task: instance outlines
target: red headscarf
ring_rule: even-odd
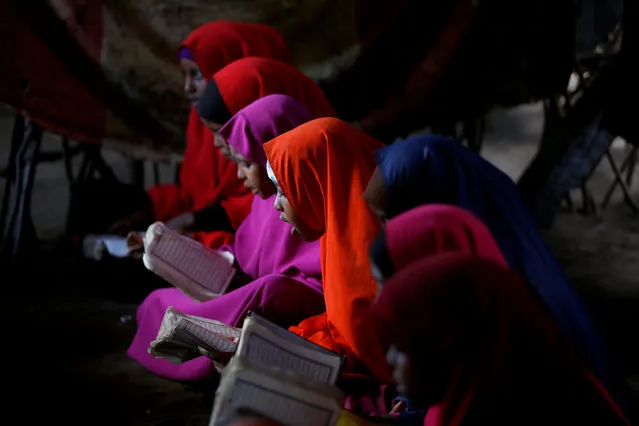
[[[217,202],[221,202],[233,226],[237,227],[249,212],[252,196],[238,179],[235,165],[224,157],[214,146],[212,132],[202,124],[195,108],[191,108],[187,131],[187,144],[180,170],[180,185],[159,185],[151,188],[148,192],[153,204],[155,220],[166,221],[184,212],[197,210]],[[248,54],[258,56],[272,57],[283,60],[289,60],[290,56],[282,37],[277,31],[264,25],[239,23],[227,21],[214,21],[198,28],[191,33],[181,46],[188,48],[200,70],[207,79],[224,66]],[[231,242],[232,235],[225,233],[210,233],[206,238],[207,244],[214,247]]]
[[[505,259],[487,227],[473,214],[456,206],[435,204],[421,206],[408,211],[388,221],[384,229],[387,250],[395,270],[400,270],[407,265],[415,261],[437,253],[452,251],[457,251],[476,254],[496,261],[502,265],[506,265]]]
[[[207,80],[217,72],[229,64],[239,59],[247,57],[260,57],[269,58],[288,63],[292,63],[290,52],[283,37],[276,29],[263,24],[235,22],[224,20],[208,22],[194,30],[184,41],[180,47],[186,47],[196,60],[199,70]],[[200,62],[198,58],[206,58]]]
[[[449,253],[434,256],[414,263],[395,274],[384,287],[378,301],[370,308],[371,328],[378,330],[386,347],[392,343],[409,358],[411,369],[420,375],[412,378],[433,398],[428,403],[437,403],[428,411],[425,426],[512,425],[564,425],[569,424],[630,425],[606,391],[578,357],[556,325],[534,291],[518,274],[492,261],[469,254]]]
[[[323,232],[320,250],[326,313],[306,320],[292,331],[331,350],[346,354],[352,360],[361,360],[377,378],[387,381],[391,380],[382,349],[378,345],[372,330],[363,323],[367,307],[376,296],[376,284],[370,272],[367,250],[381,225],[362,198],[362,194],[375,168],[374,153],[382,144],[349,124],[334,118],[321,118],[306,123],[278,137],[264,145],[266,156],[277,180],[298,218],[318,232]]]
[[[265,96],[273,94],[284,94],[296,100],[305,106],[314,117],[336,117],[336,113],[326,99],[321,89],[307,76],[292,66],[276,60],[260,57],[251,57],[238,60],[225,67],[213,76],[226,106],[232,116],[254,101]]]

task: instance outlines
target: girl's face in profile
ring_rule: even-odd
[[[227,158],[232,159],[229,146],[226,140],[220,135],[218,133],[222,126],[221,124],[200,117],[200,121],[214,134],[214,146],[220,150],[222,154]]]
[[[279,185],[274,181],[277,191],[277,196],[274,204],[274,208],[281,213],[279,218],[283,221],[292,225],[291,235],[297,235],[303,240],[309,242],[319,240],[323,234],[309,227],[306,223],[299,219]]]
[[[443,398],[445,389],[449,379],[447,374],[449,370],[449,365],[443,357],[437,355],[426,347],[423,353],[413,358],[392,344],[387,352],[387,362],[391,368],[393,379],[398,383],[397,390],[401,395],[409,397],[414,403],[426,406],[430,406],[439,403]]]
[[[243,180],[245,186],[253,193],[261,197],[262,199],[266,199],[275,194],[276,190],[275,186],[269,178],[265,168],[261,165],[247,159],[229,147],[230,155],[231,159],[236,163],[238,168],[237,175],[239,179]]]
[[[188,98],[192,107],[196,107],[199,100],[205,88],[207,83],[198,68],[196,63],[188,59],[181,58],[180,61],[180,67],[184,76],[184,91]]]
[[[411,370],[409,357],[404,353],[399,350],[393,345],[391,345],[386,356],[387,361],[392,370],[392,377],[397,383],[397,391],[403,395],[410,395],[410,384]]]

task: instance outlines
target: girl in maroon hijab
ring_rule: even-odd
[[[386,283],[377,302],[370,309],[371,327],[379,332],[381,341],[388,350],[387,359],[394,370],[393,377],[399,383],[398,390],[429,409],[424,424],[430,426],[511,425],[630,425],[601,384],[585,366],[562,334],[530,285],[515,272],[491,260],[465,253],[448,253],[433,256],[413,263],[399,271]]]
[[[223,231],[215,238],[208,237],[208,241],[215,247],[232,240],[232,233],[248,213],[252,197],[238,178],[235,165],[220,154],[213,144],[214,136],[199,119],[196,108],[206,84],[216,72],[236,60],[249,56],[270,58],[280,61],[290,62],[290,55],[283,37],[274,29],[264,25],[224,21],[213,21],[194,30],[181,45],[178,54],[185,81],[184,89],[191,103],[186,139],[187,144],[180,170],[179,183],[153,186],[147,193],[132,189],[127,192],[136,193],[137,197],[121,197],[114,187],[110,191],[113,199],[109,204],[120,205],[111,217],[102,220],[102,229],[91,229],[86,233],[114,233],[124,235],[133,230],[142,230],[154,221],[164,221],[170,228],[209,231]],[[85,213],[76,215],[88,217],[95,215]]]

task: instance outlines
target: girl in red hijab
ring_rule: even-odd
[[[233,231],[248,213],[252,197],[237,178],[236,166],[217,151],[213,145],[214,136],[200,121],[196,109],[207,82],[218,71],[234,61],[247,56],[263,56],[279,61],[290,62],[290,54],[283,38],[276,30],[264,25],[222,21],[214,21],[197,28],[183,42],[179,51],[181,67],[185,75],[185,90],[192,105],[187,130],[187,144],[180,170],[179,184],[156,185],[148,190],[152,206],[151,210],[139,210],[113,226],[112,231],[122,234],[132,230],[139,230],[144,222],[164,221],[173,229],[214,230],[224,230],[207,236],[209,244],[216,247],[231,240]]]
[[[236,113],[254,101],[271,94],[281,94],[286,95],[300,102],[314,117],[337,117],[335,112],[319,87],[307,76],[292,66],[283,62],[262,57],[248,57],[236,61],[214,74],[212,79],[207,86],[198,108],[199,115],[211,130],[216,130],[229,120]]]
[[[197,111],[201,120],[212,132],[216,132],[234,115],[255,101],[272,94],[286,95],[298,101],[315,117],[334,117],[335,113],[318,86],[307,76],[292,66],[279,61],[265,58],[251,57],[238,60],[218,71],[207,85],[198,104]],[[230,204],[243,215],[229,216],[235,229],[250,209],[250,205],[240,205],[247,200],[250,204],[251,198],[244,197],[238,200],[237,197],[221,203],[225,207]],[[229,156],[229,148],[223,138],[216,134],[214,144],[224,156]],[[217,234],[209,234],[198,238],[205,244],[212,247],[217,247]]]
[[[394,370],[393,376],[399,384],[398,390],[417,402],[430,407],[425,420],[425,426],[524,425],[630,425],[627,420],[600,383],[586,367],[562,334],[530,285],[515,272],[493,261],[472,254],[448,253],[417,261],[397,272],[385,285],[378,300],[370,309],[370,327],[379,333],[382,346],[389,348],[387,358]]]

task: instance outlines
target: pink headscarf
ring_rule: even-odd
[[[388,278],[395,272],[416,261],[438,253],[454,251],[475,254],[493,260],[502,265],[506,265],[505,259],[487,227],[473,214],[456,206],[431,204],[415,208],[397,216],[387,222],[384,229],[371,248],[371,257],[374,263],[381,269],[384,276]]]
[[[408,356],[413,375],[411,390],[427,404],[433,404],[426,415],[425,426],[526,425],[551,425],[584,424],[626,426],[630,424],[602,385],[585,366],[557,325],[529,283],[504,265],[467,253],[444,253],[415,262],[399,271],[386,283],[378,300],[370,309],[371,327],[377,331],[385,346],[393,345]]]
[[[251,212],[237,230],[234,244],[229,250],[233,252],[242,271],[253,278],[271,274],[301,275],[308,277],[319,277],[321,273],[319,249],[319,242],[307,243],[290,234],[291,226],[280,220],[279,214],[274,208],[275,194],[265,200],[254,196]],[[235,114],[219,132],[233,149],[249,160],[265,166],[266,160],[262,144],[314,118],[301,103],[287,96],[276,94],[259,99]],[[320,280],[303,280],[308,285],[319,292],[323,292]]]

